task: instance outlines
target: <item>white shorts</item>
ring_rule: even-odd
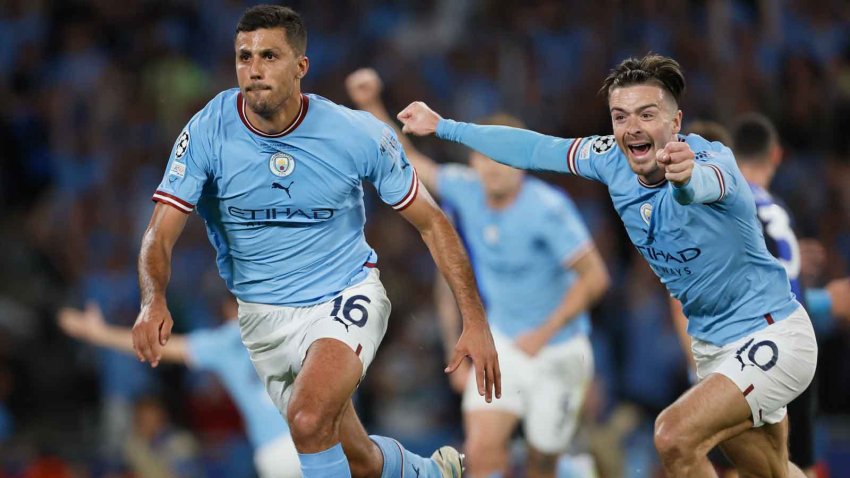
[[[254,454],[255,465],[259,478],[301,478],[300,460],[291,435],[286,433],[257,449]]]
[[[786,405],[803,392],[813,379],[817,361],[818,348],[811,322],[805,310],[801,306],[785,319],[774,323],[748,336],[721,347],[695,339],[692,340],[692,349],[697,368],[697,376],[700,381],[712,373],[719,373],[731,379],[743,393],[751,409],[754,427],[759,427],[767,423],[778,423],[786,416]]]
[[[333,338],[346,344],[357,354],[363,365],[361,380],[373,359],[386,330],[391,307],[377,269],[372,269],[365,280],[344,290],[335,298],[327,302],[305,307],[291,307],[239,302],[239,322],[242,340],[248,351],[255,368],[272,400],[284,417],[292,390],[291,386],[300,370],[308,350],[314,341],[324,338]]]
[[[544,453],[555,454],[566,451],[577,425],[580,410],[593,375],[593,357],[591,345],[586,336],[579,335],[565,342],[546,346],[534,357],[530,357],[516,347],[511,339],[493,329],[494,340],[499,357],[502,385],[502,397],[489,403],[478,394],[475,375],[471,373],[463,396],[462,407],[464,411],[501,411],[513,414],[522,420],[526,439],[532,447]]]

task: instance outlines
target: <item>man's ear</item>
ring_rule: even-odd
[[[683,112],[679,108],[673,118],[673,130],[674,134],[678,134],[681,130],[683,116]]]

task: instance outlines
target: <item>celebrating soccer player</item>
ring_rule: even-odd
[[[350,398],[370,365],[387,328],[391,305],[379,278],[376,254],[365,241],[362,180],[373,182],[382,200],[397,210],[416,227],[453,290],[464,319],[464,329],[446,369],[450,374],[467,355],[475,364],[477,391],[489,401],[502,394],[497,356],[466,253],[450,223],[420,184],[392,130],[368,114],[347,109],[323,98],[301,93],[301,80],[307,73],[306,32],[298,14],[286,7],[263,5],[247,9],[236,27],[235,64],[239,87],[221,92],[191,119],[175,144],[163,178],[152,199],[158,202],[143,238],[139,261],[142,306],[133,331],[133,344],[139,358],[157,366],[173,325],[165,300],[172,249],[193,209],[204,219],[223,279],[238,300],[241,337],[271,398],[286,417],[299,455],[303,477],[460,477],[462,456],[452,447],[441,447],[428,460],[409,452],[393,439],[365,434]]]
[[[554,477],[558,455],[567,449],[578,420],[584,396],[593,375],[593,357],[588,336],[590,325],[587,309],[600,298],[609,284],[605,265],[572,201],[561,191],[512,167],[504,166],[474,151],[470,153],[470,168],[460,165],[439,165],[407,143],[405,148],[424,185],[454,213],[458,228],[464,233],[493,331],[503,371],[503,399],[489,404],[476,395],[473,376],[464,383],[463,410],[467,438],[465,446],[470,474],[474,477],[502,476],[508,470],[510,437],[521,419],[529,446],[528,477]],[[363,69],[350,74],[346,86],[356,106],[393,125],[380,98],[381,82],[374,69]],[[521,125],[518,120],[504,114],[487,118],[487,124]]]
[[[686,84],[678,62],[652,53],[640,59],[626,59],[604,81],[601,91],[607,98],[614,135],[567,139],[501,126],[483,126],[446,120],[418,101],[398,114],[406,133],[436,136],[466,145],[498,161],[518,168],[565,172],[600,181],[606,186],[631,240],[673,296],[682,302],[693,344],[699,383],[663,411],[655,422],[655,444],[667,474],[672,477],[716,477],[705,453],[718,443],[743,476],[802,477],[802,472],[788,460],[786,405],[809,386],[816,367],[817,345],[808,315],[792,294],[784,267],[769,253],[762,238],[751,192],[729,149],[695,135],[679,136],[683,116],[678,104]]]
[[[817,262],[803,254],[793,227],[793,221],[787,207],[768,190],[782,159],[783,153],[777,131],[769,119],[761,114],[749,113],[738,118],[734,123],[731,135],[722,125],[708,121],[694,121],[689,125],[688,130],[709,140],[732,146],[736,161],[754,196],[757,215],[760,221],[768,250],[785,268],[792,291],[800,302],[804,303],[817,332],[833,329],[834,321],[842,316],[839,297],[841,293],[837,291],[848,279],[839,279],[832,282],[825,288],[804,287],[801,277],[802,264]],[[814,418],[816,403],[813,390],[814,383],[788,405],[789,423],[789,451],[791,459],[810,477],[815,477]],[[677,300],[671,299],[671,307],[674,320],[681,335],[685,334],[687,320]],[[690,356],[690,339],[684,352]]]

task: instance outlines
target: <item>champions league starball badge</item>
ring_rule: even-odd
[[[182,157],[186,152],[188,148],[190,137],[188,131],[183,131],[181,135],[180,135],[176,144],[175,153],[175,158],[178,159]]]
[[[614,136],[610,135],[597,138],[593,143],[592,148],[595,154],[602,154],[607,152],[614,146],[616,142]]]
[[[277,152],[271,156],[269,164],[270,171],[275,175],[279,177],[285,177],[290,175],[294,171],[295,165],[295,159],[291,155],[281,152]]]

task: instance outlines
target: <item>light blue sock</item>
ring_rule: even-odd
[[[299,453],[299,457],[303,478],[325,478],[330,477],[351,478],[351,473],[349,465],[340,442],[326,450],[317,453],[307,454]]]
[[[384,464],[381,478],[422,478],[441,478],[442,476],[436,463],[429,458],[424,458],[405,450],[399,442],[390,438],[371,434],[370,439],[378,445],[384,457]]]

